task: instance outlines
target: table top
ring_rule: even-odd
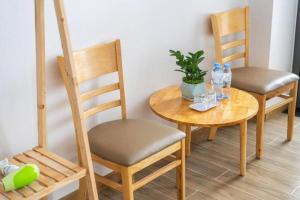
[[[216,126],[227,126],[241,123],[242,121],[247,120],[255,116],[258,110],[258,102],[252,95],[248,93],[234,88],[230,88],[230,99],[222,100],[216,107],[204,112],[195,111],[188,107],[194,102],[183,99],[181,93],[179,86],[171,86],[160,90],[156,92],[150,97],[149,102],[151,108],[154,113],[163,118],[173,122],[186,124],[196,126],[203,126],[207,127]]]

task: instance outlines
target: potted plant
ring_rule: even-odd
[[[202,70],[199,68],[199,64],[203,61],[205,57],[203,57],[204,53],[203,49],[194,53],[189,52],[187,56],[183,55],[180,51],[169,50],[170,54],[170,56],[175,56],[177,60],[176,63],[180,68],[181,69],[175,69],[175,71],[183,72],[185,76],[182,79],[182,83],[181,87],[182,95],[185,98],[189,100],[193,100],[193,99],[196,94],[203,93],[205,90],[204,77],[206,75],[207,71]]]

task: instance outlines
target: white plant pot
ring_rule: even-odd
[[[182,97],[188,100],[194,101],[193,100],[195,95],[197,94],[204,93],[205,91],[205,83],[194,84],[190,84],[183,82],[182,81],[181,87]]]

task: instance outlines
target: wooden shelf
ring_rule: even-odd
[[[20,199],[33,200],[39,199],[52,192],[77,180],[78,180],[86,175],[86,169],[83,168],[57,155],[42,148],[37,147],[32,150],[21,153],[16,155],[9,159],[11,163],[20,166],[31,163],[31,164],[35,164],[39,167],[40,171],[40,175],[39,179],[30,185],[20,189],[9,192],[5,192],[0,186],[0,199],[16,200]]]

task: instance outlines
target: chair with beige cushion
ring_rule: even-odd
[[[249,92],[255,96],[259,103],[259,110],[257,115],[256,142],[256,154],[257,158],[261,158],[263,151],[264,123],[266,114],[276,109],[288,104],[288,118],[287,139],[288,141],[292,140],[294,125],[295,108],[297,96],[298,76],[292,73],[267,69],[266,66],[257,67],[249,66],[249,43],[250,37],[249,32],[249,7],[241,8],[235,9],[225,12],[214,14],[211,17],[212,24],[215,42],[216,61],[223,64],[241,59],[244,59],[244,63],[245,67],[233,68],[232,71],[232,86]],[[223,37],[235,34],[241,34],[243,32],[245,36],[244,39],[240,39],[225,43],[222,41]],[[266,107],[266,100],[277,96],[281,97],[283,99],[280,103],[267,108]],[[234,48],[239,48],[244,46],[244,51],[224,56],[224,52],[230,50],[234,52]],[[290,95],[282,95],[287,92]],[[215,132],[210,134],[215,135]]]
[[[55,0],[56,9],[64,53],[64,57],[59,57],[58,61],[60,69],[68,94],[72,110],[75,127],[76,130],[88,136],[93,161],[109,168],[115,172],[121,174],[121,183],[111,180],[106,177],[95,174],[96,180],[101,183],[123,193],[124,200],[133,200],[135,191],[156,178],[173,169],[177,168],[177,177],[178,199],[182,200],[185,199],[185,134],[177,129],[150,121],[138,119],[128,119],[126,111],[125,96],[122,66],[120,41],[118,40],[108,43],[87,48],[76,52],[72,52],[63,7],[61,0]],[[101,112],[117,107],[121,108],[122,119],[102,123],[94,127],[88,131],[85,124],[87,119]],[[84,93],[80,93],[80,85],[95,78],[115,72],[118,74],[118,82],[90,90]],[[96,97],[118,89],[120,95],[119,99],[101,104],[88,109],[84,111],[83,103]],[[133,176],[136,172],[140,171],[158,161],[168,157],[169,163],[151,174],[135,182]],[[81,184],[81,191],[83,190],[84,184]]]

